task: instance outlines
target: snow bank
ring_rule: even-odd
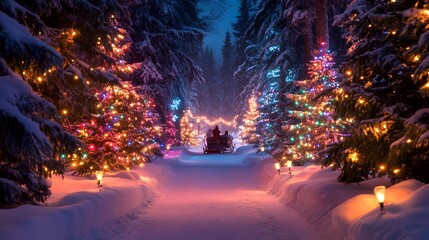
[[[349,239],[426,239],[429,235],[429,185],[425,185],[414,180],[410,180],[391,187],[386,190],[386,214],[381,214],[378,208],[374,208],[353,221],[348,221],[347,226],[343,227],[344,238]],[[377,202],[371,199],[376,206]]]
[[[145,177],[139,178],[139,174],[133,171],[123,171],[109,176],[105,176],[103,180],[103,190],[99,191],[94,179],[88,179],[71,176],[66,176],[64,181],[59,177],[54,177],[53,182],[54,186],[52,190],[53,194],[50,204],[43,206],[24,205],[14,209],[4,209],[0,210],[0,233],[1,239],[34,239],[34,235],[39,239],[85,239],[89,237],[91,233],[95,231],[102,226],[127,213],[138,207],[149,203],[157,196],[153,185],[149,184],[151,180]]]
[[[253,147],[239,147],[235,153],[206,155],[181,148],[173,148],[165,157],[134,171],[126,171],[109,174],[103,180],[104,189],[98,192],[95,180],[80,177],[68,176],[63,180],[59,177],[54,177],[52,188],[53,195],[46,206],[35,206],[27,205],[12,209],[0,209],[0,239],[7,239],[47,239],[97,239],[104,226],[114,225],[119,217],[131,215],[137,209],[149,203],[157,196],[158,181],[162,182],[169,191],[176,190],[169,194],[183,194],[182,198],[192,197],[186,191],[198,189],[203,196],[208,193],[205,189],[213,190],[217,195],[227,189],[234,192],[246,185],[250,189],[260,189],[260,185],[266,186],[269,192],[279,198],[281,202],[297,210],[314,228],[320,238],[332,240],[339,239],[426,239],[429,234],[429,186],[415,180],[408,180],[392,186],[388,178],[376,178],[356,184],[345,184],[337,182],[338,171],[313,165],[309,166],[292,167],[292,176],[284,166],[279,175],[274,167],[274,160],[268,156],[257,152]],[[380,214],[378,203],[375,199],[373,192],[374,186],[383,185],[387,187],[385,204],[386,214]],[[256,179],[258,184],[251,183]]]
[[[282,173],[276,176],[268,186],[269,192],[279,197],[281,201],[299,210],[314,227],[322,239],[427,239],[429,232],[429,186],[415,180],[408,180],[392,186],[388,178],[376,178],[356,184],[345,184],[335,181],[340,172],[329,169],[322,169],[318,166],[310,166],[306,167],[293,167],[292,177],[287,173],[287,169],[282,169]],[[385,205],[387,213],[381,216],[378,203],[374,196],[373,188],[378,185],[383,185],[387,187]],[[267,166],[273,175],[275,171],[272,166]]]

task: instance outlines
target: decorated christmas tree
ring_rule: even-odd
[[[174,146],[179,144],[178,137],[178,131],[176,127],[176,125],[173,120],[173,115],[171,114],[170,113],[167,117],[166,124],[163,125],[163,133],[161,137],[161,140],[164,145],[164,147],[170,146]]]
[[[198,140],[196,137],[197,131],[195,130],[194,123],[195,118],[192,118],[192,114],[191,110],[188,109],[184,114],[180,121],[181,141],[182,145],[196,145],[198,144]]]
[[[161,155],[158,142],[155,140],[160,138],[162,129],[157,123],[157,116],[154,111],[155,104],[149,99],[145,99],[137,93],[134,87],[130,84],[123,81],[121,85],[108,86],[102,91],[95,93],[99,103],[96,107],[97,111],[89,120],[74,127],[73,130],[86,145],[88,152],[77,158],[72,163],[72,165],[80,175],[102,169],[107,170],[126,169],[130,169],[134,166],[150,161],[156,156]]]
[[[356,4],[350,4],[344,13],[337,16],[335,23],[345,29],[345,36],[351,44],[342,68],[343,76],[341,85],[335,92],[335,111],[337,116],[346,119],[351,119],[352,123],[349,128],[350,135],[339,147],[332,159],[341,167],[342,173],[338,180],[346,182],[358,182],[378,174],[388,173],[394,180],[401,179],[415,178],[428,183],[429,164],[427,156],[429,152],[428,101],[427,97],[429,60],[427,49],[429,45],[427,27],[429,23],[428,10],[428,1],[409,0],[411,1],[362,1]],[[380,171],[380,167],[385,167],[385,171]]]
[[[257,144],[259,141],[259,137],[256,133],[256,124],[257,120],[259,117],[258,105],[257,104],[256,98],[253,94],[252,96],[248,101],[248,110],[243,116],[243,121],[244,125],[242,127],[241,131],[241,135],[242,141],[248,143],[253,144]]]
[[[287,94],[287,96],[293,104],[293,107],[288,110],[289,118],[283,129],[288,132],[288,137],[279,149],[273,154],[276,158],[281,159],[293,160],[297,164],[301,164],[306,161],[320,159],[326,156],[320,152],[325,149],[331,144],[338,142],[338,135],[341,131],[341,121],[336,121],[333,117],[333,110],[332,106],[333,100],[327,93],[337,88],[337,73],[333,66],[332,55],[326,48],[326,43],[322,43],[319,49],[314,52],[314,58],[309,64],[309,79],[294,82],[297,88],[296,92]]]

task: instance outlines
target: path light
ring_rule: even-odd
[[[100,191],[101,191],[102,186],[103,188],[102,183],[103,175],[103,171],[95,171],[95,173],[97,180],[97,184]]]
[[[380,210],[382,214],[385,213],[384,203],[385,197],[385,193],[386,189],[385,186],[376,186],[374,189],[374,193],[380,205]]]
[[[262,146],[260,149],[260,151],[263,157],[264,155],[265,147]]]
[[[288,168],[290,177],[292,176],[291,173],[292,162],[293,161],[289,160],[285,162],[287,163],[286,164]]]
[[[277,169],[279,175],[280,173],[280,164],[281,163],[277,162],[274,164],[276,169]]]
[[[380,165],[379,170],[378,174],[379,172],[379,176],[383,176],[386,169],[387,168],[383,165]]]

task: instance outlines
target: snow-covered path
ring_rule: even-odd
[[[129,215],[103,230],[102,239],[173,239],[177,240],[194,239],[317,239],[303,219],[292,209],[285,206],[276,198],[264,191],[264,187],[256,173],[256,166],[258,159],[243,150],[232,154],[219,154],[205,155],[178,151],[176,156],[174,150],[162,162],[154,163],[160,165],[165,171],[160,178],[160,196],[151,206]]]

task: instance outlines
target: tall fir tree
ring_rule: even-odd
[[[286,24],[288,20],[287,15],[282,14],[287,7],[294,9],[295,5],[289,6],[284,3],[280,4],[274,1],[260,1],[259,10],[253,19],[252,23],[246,34],[246,38],[252,40],[252,44],[247,47],[247,52],[246,61],[241,65],[236,73],[236,76],[250,77],[250,82],[243,91],[242,95],[248,98],[253,89],[257,90],[258,103],[261,116],[257,124],[257,131],[261,138],[261,144],[270,152],[274,151],[279,145],[285,137],[282,126],[287,120],[287,114],[284,110],[291,104],[285,96],[286,92],[294,90],[292,82],[298,77],[302,63],[302,57],[297,53],[300,49],[296,47],[299,36],[296,31]]]
[[[53,48],[36,37],[34,32],[44,32],[47,28],[34,12],[19,5],[14,1],[8,1],[0,4],[0,100],[0,196],[0,206],[15,206],[19,204],[44,202],[51,193],[49,189],[50,184],[45,178],[53,173],[63,173],[65,169],[65,162],[61,155],[72,153],[81,146],[80,142],[66,131],[58,124],[59,116],[54,105],[44,99],[33,90],[23,77],[28,73],[46,75],[54,69],[60,68],[63,62],[62,56]]]
[[[351,136],[339,147],[333,159],[342,167],[342,173],[338,180],[346,182],[356,182],[367,178],[378,171],[381,165],[386,165],[388,174],[394,179],[416,178],[428,183],[429,162],[426,156],[428,152],[427,96],[429,58],[427,50],[429,42],[427,28],[429,21],[427,14],[428,1],[414,1],[392,1],[382,2],[352,1],[342,15],[337,16],[335,23],[345,29],[345,37],[351,45],[348,51],[344,65],[342,66],[343,82],[340,87],[335,93],[336,105],[335,111],[338,117],[349,118],[353,120],[349,127]]]
[[[213,118],[217,116],[222,112],[216,107],[220,105],[221,99],[216,93],[220,86],[218,86],[218,79],[216,66],[216,62],[213,54],[213,50],[207,46],[206,47],[201,56],[200,62],[204,79],[204,82],[199,84],[199,99],[200,105],[199,112],[202,114]]]
[[[239,14],[235,23],[232,24],[233,34],[236,40],[234,45],[236,54],[234,66],[235,70],[245,61],[246,55],[246,49],[250,43],[249,39],[246,38],[246,32],[250,25],[252,20],[251,11],[253,5],[251,0],[241,0],[238,12]],[[238,74],[239,75],[234,74],[234,78],[235,86],[234,93],[235,97],[234,101],[236,105],[242,105],[239,103],[245,102],[245,98],[241,97],[243,96],[238,93],[241,93],[249,82],[250,79],[247,76]]]
[[[152,96],[157,104],[157,110],[160,115],[161,120],[165,125],[167,118],[169,105],[174,99],[178,98],[182,100],[183,109],[190,107],[196,102],[195,94],[186,94],[191,88],[192,82],[197,81],[198,82],[203,81],[201,71],[196,62],[201,51],[202,42],[206,25],[199,17],[198,1],[194,0],[183,0],[171,1],[164,0],[160,1],[150,1],[140,5],[132,10],[132,30],[133,28],[131,51],[127,60],[131,63],[141,66],[135,72],[133,76],[133,83],[143,86],[144,93]]]

